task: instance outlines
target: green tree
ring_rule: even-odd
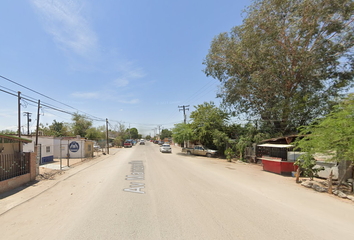
[[[92,121],[88,119],[86,115],[82,115],[78,113],[74,113],[72,117],[72,121],[73,121],[72,125],[72,129],[73,135],[75,135],[86,136],[87,132],[88,129],[92,127]]]
[[[172,131],[171,131],[167,129],[162,129],[160,137],[160,139],[171,138],[172,136]]]
[[[353,22],[354,4],[352,0],[337,0],[333,1],[323,0],[255,0],[251,6],[245,10],[246,14],[242,25],[234,27],[230,33],[221,33],[213,39],[209,52],[204,61],[206,75],[218,79],[222,84],[222,89],[218,95],[223,101],[223,105],[229,108],[234,114],[245,113],[261,120],[267,125],[269,131],[285,134],[295,131],[298,126],[305,125],[317,117],[325,115],[331,108],[333,99],[353,83],[354,70],[354,61],[351,53],[354,43],[354,33]]]
[[[225,112],[219,108],[215,106],[216,105],[212,102],[209,103],[205,102],[197,106],[193,106],[197,109],[191,113],[190,118],[192,120],[191,124],[191,128],[193,132],[195,139],[200,141],[204,145],[209,148],[215,148],[214,140],[214,136],[215,130],[222,131],[225,125],[227,120],[229,119],[229,115]]]
[[[190,124],[180,123],[177,124],[175,124],[175,126],[172,130],[172,136],[175,142],[176,142],[179,144],[185,143],[183,142],[193,140],[193,132]],[[154,139],[155,141],[155,136]]]
[[[69,124],[62,122],[58,122],[55,120],[53,120],[53,122],[50,126],[49,124],[50,135],[52,135],[56,137],[66,136],[70,136],[72,135],[71,133]]]
[[[220,154],[225,153],[225,149],[230,145],[229,139],[230,141],[230,139],[227,134],[223,131],[218,131],[220,130],[215,129],[212,134],[213,139],[213,143],[214,145],[217,149]]]
[[[97,127],[92,127],[88,129],[87,129],[85,137],[91,140],[99,141],[105,139],[106,139],[106,131],[105,126],[103,126],[96,128]]]
[[[137,129],[135,128],[129,128],[131,129],[127,129],[126,132],[128,134],[129,138],[133,139],[137,139],[139,138],[139,134]]]
[[[14,135],[18,134],[17,131],[10,130],[6,129],[7,130],[1,130],[0,132],[1,134],[10,135]]]
[[[324,118],[316,121],[310,125],[301,128],[301,134],[306,136],[296,141],[297,147],[301,149],[301,151],[306,153],[301,158],[304,162],[302,163],[298,161],[299,164],[310,166],[312,170],[313,155],[317,153],[322,153],[331,156],[333,160],[344,161],[342,160],[352,161],[348,169],[354,168],[354,94],[351,94],[337,105],[331,113]]]

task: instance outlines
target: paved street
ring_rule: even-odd
[[[172,154],[160,153],[157,145],[149,142],[145,145],[139,145],[129,149],[112,149],[111,154],[72,168],[54,180],[42,181],[19,192],[0,200],[0,227],[1,239],[169,239],[312,239],[354,239],[354,206],[352,202],[304,188],[294,183],[294,178],[281,176],[263,171],[260,166],[240,163],[228,163],[224,160],[190,156],[180,153],[180,148],[173,147]]]

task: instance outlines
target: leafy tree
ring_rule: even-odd
[[[213,132],[212,137],[213,135],[213,143],[216,147],[219,153],[224,153],[224,151],[229,145],[229,139],[230,139],[225,132],[215,129]]]
[[[49,127],[49,125],[47,122],[45,125],[42,123],[40,123],[39,126],[39,131],[43,132],[43,135],[46,136],[52,136],[53,134],[53,133]]]
[[[113,128],[113,131],[115,134],[114,144],[117,146],[123,146],[124,141],[127,139],[129,139],[129,135],[126,131],[126,128],[124,124],[122,123],[117,123],[119,124],[115,124]]]
[[[217,96],[223,99],[223,105],[230,108],[234,114],[243,113],[261,119],[270,131],[285,134],[295,131],[297,126],[305,125],[315,118],[327,114],[333,104],[332,100],[353,83],[354,70],[354,61],[351,53],[354,43],[354,33],[353,22],[354,4],[352,0],[337,0],[333,1],[323,0],[255,0],[251,6],[245,10],[246,16],[242,25],[234,27],[230,33],[221,33],[213,39],[209,52],[204,61],[206,75],[218,79],[222,84],[222,90]]]
[[[192,131],[195,136],[196,140],[198,140],[205,146],[210,148],[214,148],[215,146],[214,142],[213,142],[215,130],[222,131],[225,125],[227,120],[229,119],[229,115],[216,106],[213,102],[208,103],[204,101],[204,103],[194,107],[197,109],[191,113],[190,118],[192,120],[191,127]]]
[[[179,143],[177,144],[181,144],[185,141],[193,140],[193,132],[190,124],[180,123],[179,123],[175,125],[175,126],[172,130],[172,136],[175,142]],[[154,139],[155,141],[155,136]]]
[[[162,129],[160,137],[161,139],[170,138],[172,137],[172,131],[171,131],[167,129]]]
[[[313,155],[317,153],[323,153],[333,157],[333,160],[343,161],[344,160],[351,161],[351,164],[348,168],[348,170],[354,167],[354,98],[354,94],[351,94],[337,105],[331,113],[324,118],[316,121],[308,126],[302,127],[301,132],[305,137],[296,141],[296,146],[306,153],[301,157],[304,162],[303,165],[307,165],[312,169],[311,161],[313,161]]]
[[[10,135],[14,135],[18,134],[17,131],[10,130],[6,129],[7,130],[1,130],[0,132],[1,134]]]
[[[148,134],[145,138],[146,140],[150,140],[151,138],[150,134],[149,136]]]
[[[234,155],[234,152],[232,148],[227,148],[224,153],[226,157],[228,162],[232,162],[231,161]]]
[[[127,129],[126,132],[128,134],[129,138],[133,139],[137,139],[139,138],[139,134],[137,129],[135,128],[129,128],[131,129]]]
[[[87,132],[88,129],[92,127],[92,121],[88,119],[86,115],[82,115],[78,113],[74,113],[72,117],[73,124],[72,125],[72,130],[74,135],[86,136]]]
[[[102,126],[97,128],[93,127],[89,128],[86,132],[86,133],[85,137],[91,140],[94,140],[99,141],[105,139],[106,139],[106,131],[105,126]]]
[[[69,128],[70,126],[66,123],[62,122],[58,122],[55,120],[53,120],[53,122],[50,126],[49,124],[50,135],[52,135],[56,137],[67,136],[71,136],[72,134]]]

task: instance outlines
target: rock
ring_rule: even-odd
[[[347,180],[348,183],[353,183],[354,181],[354,179],[352,178],[350,178],[348,179]]]
[[[332,192],[334,193],[333,194],[338,196],[339,197],[343,198],[347,198],[347,195],[340,191],[336,190]]]
[[[328,190],[329,189],[320,186],[316,184],[313,184],[312,187],[315,191],[322,192],[327,192]]]
[[[311,181],[305,181],[300,184],[305,187],[310,188],[313,186],[313,182]]]
[[[352,201],[354,202],[354,196],[351,196],[347,195],[347,198]]]

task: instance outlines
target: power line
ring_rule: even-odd
[[[92,117],[97,121],[105,121],[105,119],[102,119],[87,113],[82,111],[67,104],[61,102],[50,97],[32,89],[14,81],[1,75],[0,76],[0,77],[12,83],[22,87],[26,89],[42,96],[56,102],[68,107],[75,110],[79,112],[81,112],[87,115]],[[48,103],[47,105],[49,105]]]

